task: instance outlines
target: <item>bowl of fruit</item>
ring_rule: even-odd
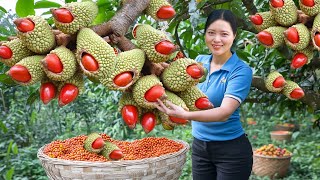
[[[271,179],[276,178],[281,178],[286,176],[290,165],[290,161],[292,156],[292,153],[285,148],[277,147],[276,146],[272,144],[267,144],[269,145],[264,145],[259,148],[254,150],[253,157],[253,173],[259,176],[267,176],[271,178]]]
[[[270,134],[272,140],[281,141],[290,141],[292,137],[292,132],[290,131],[277,130],[275,131],[271,131]]]

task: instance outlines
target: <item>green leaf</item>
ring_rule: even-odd
[[[78,0],[65,0],[65,3],[76,2]]]
[[[45,0],[41,0],[41,1],[36,2],[34,6],[35,9],[46,8],[59,7],[62,5],[58,3]]]
[[[7,133],[8,131],[8,129],[4,123],[5,122],[0,121],[0,126],[3,132],[3,133]]]
[[[12,147],[12,151],[14,154],[18,154],[18,148],[16,143],[14,143]]]
[[[14,169],[14,167],[11,167],[11,169],[7,171],[5,176],[5,180],[9,180],[13,179]]]
[[[38,97],[39,94],[38,91],[33,92],[28,98],[27,101],[27,105],[29,105],[33,104]]]
[[[1,6],[0,7],[0,11],[4,11],[2,12],[7,13],[7,10]]]
[[[0,74],[0,82],[8,85],[12,85],[16,83],[10,78],[11,77],[5,74]]]
[[[18,0],[16,4],[16,9],[15,9],[18,16],[21,17],[25,17],[29,15],[35,15],[34,6],[34,0]]]

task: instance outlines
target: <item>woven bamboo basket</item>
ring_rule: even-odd
[[[272,179],[277,178],[281,178],[286,176],[289,168],[290,164],[291,157],[292,155],[284,157],[276,157],[266,156],[255,154],[253,156],[253,173],[259,176],[267,176]]]
[[[279,141],[291,141],[292,136],[292,132],[290,131],[271,131],[270,133],[271,139]]]
[[[89,180],[100,180],[111,179],[118,180],[122,179],[143,180],[149,180],[153,179],[162,180],[172,180],[179,179],[182,172],[183,167],[186,161],[186,154],[190,147],[189,144],[183,141],[176,141],[184,145],[180,151],[173,153],[160,156],[161,157],[148,158],[140,160],[124,160],[105,162],[96,162],[76,161],[64,160],[55,158],[51,158],[43,153],[44,146],[39,149],[37,155],[42,165],[45,170],[48,177],[52,180],[78,180],[82,179]]]

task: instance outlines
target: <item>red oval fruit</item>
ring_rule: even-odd
[[[304,91],[300,88],[296,88],[290,93],[290,97],[294,99],[299,99],[303,97],[304,95]]]
[[[10,59],[11,58],[13,53],[12,52],[10,48],[6,46],[0,46],[0,58],[6,59]]]
[[[301,2],[304,6],[313,7],[315,4],[314,0],[300,0]]]
[[[64,85],[61,90],[59,96],[59,106],[63,106],[68,104],[77,98],[79,91],[78,87],[72,84],[67,83],[67,84]]]
[[[293,27],[289,27],[284,33],[287,40],[291,42],[292,43],[298,43],[299,41],[299,35],[297,29]]]
[[[117,75],[113,80],[114,84],[118,85],[116,86],[124,87],[126,86],[132,81],[133,77],[131,72],[124,72],[122,73]]]
[[[281,76],[277,77],[273,82],[273,87],[278,88],[284,87],[286,83],[285,79]]]
[[[213,108],[213,104],[209,101],[209,99],[205,97],[200,97],[202,98],[197,99],[195,103],[195,105],[198,109],[202,109],[203,110]]]
[[[284,6],[284,1],[282,0],[270,0],[270,4],[275,8],[279,8]]]
[[[169,116],[169,119],[173,122],[179,124],[184,124],[188,123],[188,120],[182,118],[172,117],[174,116]]]
[[[105,144],[104,140],[102,139],[104,138],[99,137],[91,144],[93,145],[91,145],[93,149],[99,149],[103,148],[103,147]]]
[[[72,22],[74,18],[70,11],[64,8],[60,8],[58,9],[54,9],[53,8],[52,13],[54,17],[58,22],[65,23],[70,23]]]
[[[297,53],[293,58],[291,62],[291,68],[294,69],[300,68],[308,62],[308,58],[305,54],[301,53]]]
[[[157,17],[160,19],[170,19],[174,17],[176,13],[173,7],[169,5],[170,6],[162,6],[157,12]]]
[[[156,86],[151,87],[145,94],[144,96],[147,101],[150,102],[156,102],[157,100],[158,99],[164,95],[165,94],[165,90],[162,86],[158,85],[154,85]]]
[[[33,30],[35,26],[34,22],[27,18],[21,18],[14,20],[14,22],[16,26],[19,31],[25,33]]]
[[[314,41],[316,45],[316,46],[320,47],[320,33],[316,33],[314,37]]]
[[[63,64],[61,62],[59,57],[55,54],[48,54],[44,59],[42,62],[43,66],[50,71],[54,73],[61,73],[63,70]]]
[[[155,50],[159,53],[164,55],[168,55],[174,52],[176,49],[175,45],[169,41],[162,41],[160,42],[155,46]]]
[[[153,130],[156,124],[156,117],[153,113],[149,112],[147,113],[145,113],[142,118],[141,120],[141,124],[145,132],[146,134],[147,132],[147,134]]]
[[[48,104],[51,100],[55,98],[56,92],[56,88],[52,82],[48,82],[46,83],[42,83],[40,89],[40,98],[44,104]]]
[[[257,39],[263,44],[269,46],[273,45],[274,41],[273,43],[273,37],[270,33],[265,31],[262,31],[257,34]]]
[[[99,69],[99,65],[97,61],[96,61],[94,57],[89,54],[84,54],[82,57],[81,63],[84,68],[88,71],[92,71],[90,72],[97,71]]]
[[[118,160],[122,158],[123,156],[123,154],[121,150],[117,149],[115,150],[114,150],[109,154],[109,158],[113,160]]]
[[[252,15],[249,17],[252,23],[256,25],[261,25],[263,23],[263,19],[262,18],[259,14],[254,14],[256,15]]]
[[[11,67],[8,74],[9,74],[9,77],[10,75],[12,79],[19,82],[23,82],[23,83],[27,82],[31,80],[31,76],[27,68],[21,65],[15,65]]]
[[[121,110],[121,114],[124,121],[128,126],[131,129],[135,128],[136,124],[138,121],[138,111],[137,107],[136,107],[132,105],[125,105]]]
[[[202,67],[201,69],[197,64],[193,64],[189,66],[188,66],[186,70],[187,71],[187,75],[188,73],[192,78],[196,79],[200,78],[204,75],[204,71]]]

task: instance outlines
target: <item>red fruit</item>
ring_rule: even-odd
[[[209,99],[205,97],[200,97],[202,98],[197,99],[195,103],[195,105],[198,109],[202,109],[203,110],[213,108],[213,104],[209,101]]]
[[[153,113],[149,112],[147,113],[145,113],[142,118],[141,120],[141,124],[145,132],[146,133],[147,133],[151,132],[154,128],[156,124],[156,117]]]
[[[263,21],[262,17],[258,14],[254,15],[253,15],[249,17],[252,23],[256,25],[260,25],[264,22]]]
[[[176,55],[174,59],[173,57],[173,61],[174,61],[178,59],[183,58],[185,57],[183,53],[180,51],[179,50],[177,54]]]
[[[294,99],[299,99],[303,97],[304,95],[304,91],[300,88],[296,88],[290,93],[290,97]]]
[[[118,160],[122,158],[123,156],[123,154],[121,150],[117,149],[115,150],[114,150],[109,154],[109,158],[113,160]]]
[[[140,24],[138,24],[134,26],[132,32],[133,39],[134,38],[136,38],[136,32],[139,25]]]
[[[282,0],[270,0],[271,5],[275,8],[283,7],[284,3],[284,1]]]
[[[316,46],[320,47],[320,33],[316,33],[314,37],[314,41],[316,45]]]
[[[176,13],[173,7],[169,5],[170,6],[162,6],[157,12],[157,17],[160,19],[170,19],[174,16],[175,16]]]
[[[64,8],[59,8],[61,9],[54,9],[53,8],[52,13],[54,17],[58,22],[65,23],[70,23],[72,22],[74,18],[70,11]]]
[[[291,62],[291,67],[292,69],[296,69],[301,67],[307,63],[308,62],[308,58],[305,54],[301,53],[297,53],[293,58]]]
[[[144,96],[147,101],[152,102],[156,102],[157,100],[158,99],[164,95],[165,91],[165,90],[162,86],[158,85],[154,86],[147,91]]]
[[[291,27],[289,28],[284,32],[286,39],[292,43],[298,43],[299,41],[299,35],[297,30],[295,29],[297,28]]]
[[[82,58],[81,62],[83,67],[88,71],[97,71],[99,69],[99,65],[97,61],[96,61],[94,57],[89,54],[86,54],[82,56]]]
[[[117,75],[113,80],[114,84],[118,85],[116,86],[124,87],[126,86],[132,81],[133,77],[131,72],[124,72],[122,73]]]
[[[258,40],[263,44],[269,46],[273,45],[274,41],[273,43],[273,38],[272,34],[269,34],[271,33],[264,31],[262,31],[258,33],[257,36]]]
[[[187,71],[187,75],[188,73],[192,78],[196,79],[200,78],[204,75],[204,71],[202,67],[201,69],[197,64],[193,64],[193,65],[188,66],[186,70]]]
[[[273,82],[273,87],[278,88],[284,87],[286,83],[285,79],[281,76],[277,77]]]
[[[52,82],[48,82],[46,83],[42,83],[40,89],[40,98],[44,104],[48,104],[51,100],[55,98],[56,92],[56,88]]]
[[[313,7],[315,5],[314,0],[300,0],[302,4],[309,7]]]
[[[138,110],[135,106],[131,105],[127,105],[123,106],[123,107],[121,111],[122,118],[123,118],[125,123],[127,124],[130,129],[131,129],[135,128],[136,124],[138,121]]]
[[[21,65],[15,65],[11,67],[8,74],[9,74],[9,77],[10,75],[12,79],[19,82],[23,82],[23,83],[27,82],[31,80],[31,76],[27,68]]]
[[[103,148],[103,147],[105,144],[104,140],[100,137],[99,137],[91,144],[93,145],[91,145],[93,149],[99,149]]]
[[[184,124],[188,123],[188,120],[184,119],[171,116],[169,116],[170,120],[175,123],[180,124]]]
[[[176,49],[175,45],[169,41],[162,41],[160,42],[155,46],[155,50],[159,53],[164,55],[168,55],[174,52]]]
[[[0,58],[6,59],[10,59],[11,58],[13,53],[12,52],[10,48],[6,46],[0,46]]]
[[[44,67],[50,71],[54,73],[61,73],[63,70],[63,64],[61,62],[59,57],[55,54],[48,54],[42,62]]]
[[[14,21],[14,22],[16,26],[19,31],[25,33],[33,30],[35,26],[34,22],[31,20],[27,18],[20,18],[15,20]]]
[[[62,106],[69,104],[71,102],[77,98],[79,91],[78,87],[72,84],[67,83],[67,84],[64,85],[61,90],[59,96],[59,105]]]

